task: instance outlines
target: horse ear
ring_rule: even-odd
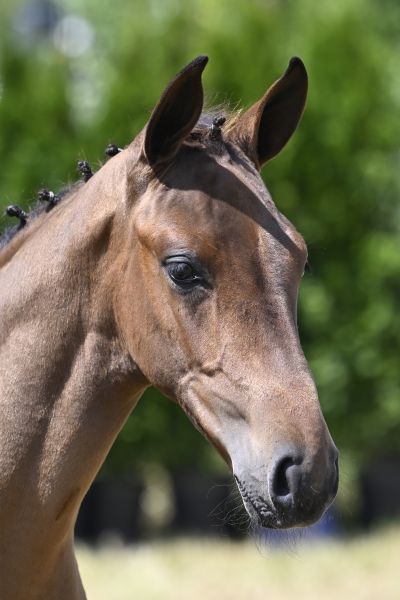
[[[302,115],[306,100],[308,85],[307,73],[303,62],[295,56],[290,61],[287,69],[283,76],[272,85],[261,99],[251,107],[241,116],[233,127],[232,134],[236,141],[259,168],[266,162],[278,154],[288,141],[295,130]]]
[[[170,159],[177,151],[184,138],[190,133],[200,116],[203,105],[203,91],[201,79],[201,75],[208,61],[208,56],[199,56],[178,73],[165,89],[157,105],[153,111],[145,130],[144,151],[147,161],[152,165]]]

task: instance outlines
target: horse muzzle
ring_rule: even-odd
[[[333,501],[337,493],[339,480],[338,452],[333,444],[329,451],[329,459],[318,463],[308,460],[299,453],[289,452],[279,452],[271,460],[268,467],[264,471],[264,478],[260,481],[260,473],[255,477],[243,469],[234,474],[237,485],[243,500],[244,505],[250,517],[260,525],[267,528],[282,529],[310,525],[318,520]]]

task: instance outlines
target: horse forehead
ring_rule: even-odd
[[[257,234],[259,247],[264,249],[272,245],[279,257],[281,245],[295,259],[304,259],[307,255],[307,247],[303,237],[287,217],[280,212],[272,198],[259,172],[248,163],[237,163],[229,159],[226,164],[227,171],[231,173],[236,180],[241,182],[240,189],[242,204],[238,209],[250,217],[254,224]]]
[[[257,235],[255,224],[247,217],[234,209],[215,195],[198,189],[181,189],[158,186],[157,190],[150,191],[150,197],[144,201],[136,215],[135,222],[136,230],[141,240],[160,252],[169,248],[186,248],[195,252],[201,257],[215,257],[230,247],[233,240],[241,248],[257,247]]]
[[[252,218],[256,224],[259,237],[262,243],[267,243],[272,234],[256,216],[258,206],[260,212],[264,214],[264,222],[275,222],[277,231],[281,230],[282,234],[287,236],[293,244],[294,253],[307,254],[307,248],[303,237],[287,217],[280,212],[276,205],[259,172],[254,167],[246,168],[229,160],[227,167],[237,179],[241,181],[251,197],[243,197],[244,203],[243,208],[244,212]]]
[[[189,245],[191,240],[197,244],[211,245],[215,249],[234,243],[240,254],[240,246],[245,250],[258,248],[264,252],[272,247],[274,256],[278,259],[288,254],[301,259],[307,252],[304,240],[287,218],[279,212],[258,172],[234,161],[226,153],[216,157],[201,153],[190,153],[178,161],[176,168],[171,170],[167,177],[155,180],[148,190],[149,198],[142,205],[140,221],[151,238],[160,237],[183,242],[186,236]],[[280,252],[281,246],[285,252]]]
[[[192,224],[200,226],[204,223],[209,226],[222,226],[222,231],[226,229],[227,224],[236,225],[240,230],[246,222],[254,222],[252,206],[255,202],[266,207],[272,214],[279,214],[265,186],[257,173],[247,173],[244,169],[233,162],[227,154],[211,156],[204,152],[194,153],[189,153],[178,159],[176,165],[165,177],[155,181],[151,192],[154,201],[153,208],[157,207],[165,215],[171,214],[178,219],[180,214],[187,219],[188,214],[198,221]]]

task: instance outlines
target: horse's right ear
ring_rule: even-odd
[[[308,79],[304,63],[297,57],[293,57],[286,71],[281,78],[270,87],[261,99],[241,115],[233,127],[231,133],[235,140],[258,168],[279,153],[294,132],[302,115],[307,97]]]
[[[203,91],[201,79],[201,75],[208,61],[208,56],[199,56],[189,64],[172,80],[164,91],[157,105],[153,111],[145,130],[144,147],[143,146],[145,157],[151,166],[166,161],[174,156],[185,137],[190,133],[200,116],[203,105]]]

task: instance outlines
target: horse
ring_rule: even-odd
[[[25,214],[14,236],[10,234],[0,252],[0,449],[0,515],[1,597],[10,600],[74,600],[86,598],[74,554],[74,526],[80,504],[121,428],[146,388],[152,384],[180,406],[192,422],[221,455],[230,468],[250,518],[261,526],[280,529],[306,525],[318,519],[336,496],[338,484],[338,453],[323,417],[315,385],[299,341],[296,312],[298,290],[308,257],[304,238],[277,209],[259,174],[262,166],[280,152],[296,129],[306,102],[308,79],[303,62],[295,56],[284,73],[248,110],[220,114],[204,111],[201,75],[209,58],[199,55],[169,82],[143,129],[127,147],[117,149],[96,173],[81,164],[85,179],[61,197],[47,191],[48,208],[31,217]]]

